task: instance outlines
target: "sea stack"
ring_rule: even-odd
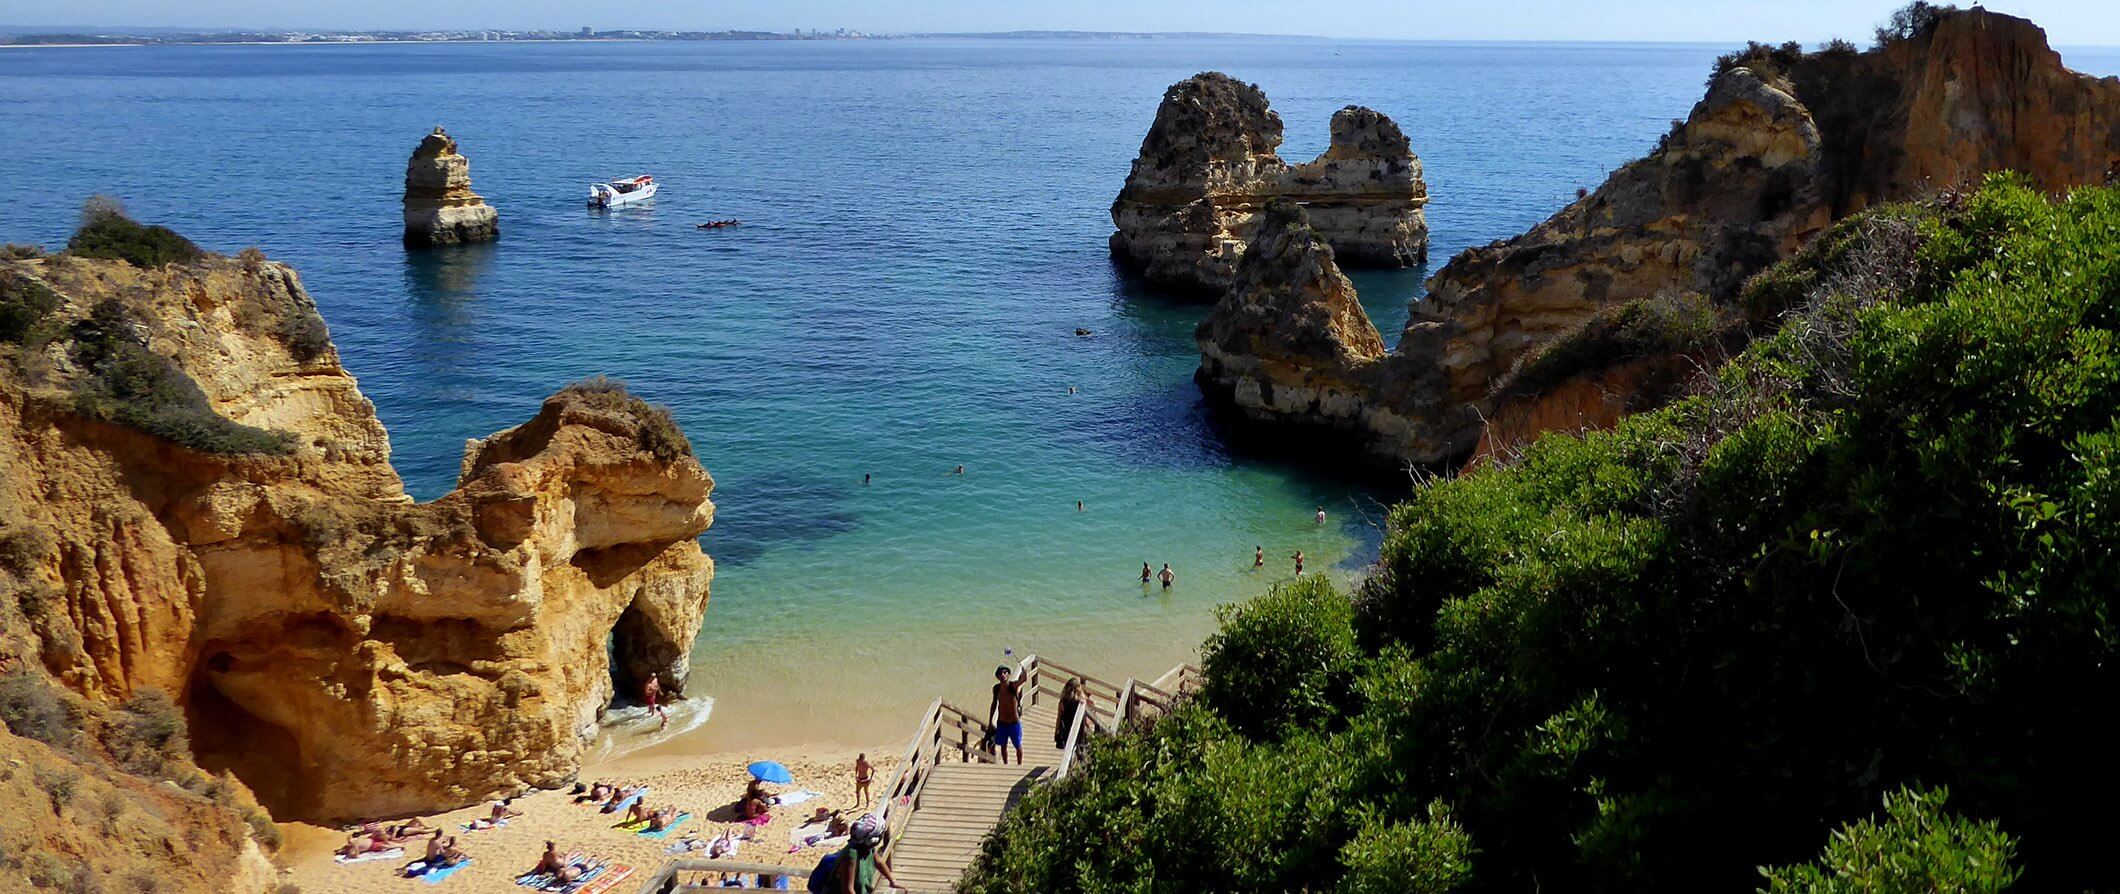
[[[1336,265],[1335,253],[1301,207],[1287,197],[1268,201],[1254,228],[1251,245],[1238,264],[1235,283],[1196,329],[1195,337],[1203,358],[1195,378],[1205,392],[1254,421],[1358,431],[1378,363],[1386,354],[1385,343],[1357,300],[1355,288]]]
[[[1313,161],[1290,166],[1276,154],[1282,139],[1282,122],[1259,87],[1209,71],[1173,85],[1165,95],[1125,185],[1110,209],[1116,230],[1109,242],[1114,258],[1152,283],[1213,298],[1228,290],[1266,202],[1281,196],[1306,206],[1310,225],[1344,262],[1400,268],[1425,262],[1428,236],[1424,210],[1427,198],[1421,164],[1402,129],[1384,114],[1352,105],[1333,115],[1330,148]]]
[[[420,142],[407,164],[404,200],[404,243],[411,248],[493,241],[498,237],[497,211],[470,189],[469,162],[440,125]]]
[[[1544,432],[1607,427],[1623,414],[1651,408],[1685,389],[1678,369],[1702,369],[1785,309],[1743,297],[1753,275],[1800,249],[1836,222],[1864,208],[1960,188],[1994,171],[2010,170],[2048,193],[2105,182],[2120,166],[2120,80],[2070,72],[2032,22],[1978,9],[1935,9],[1911,29],[1866,52],[1841,44],[1814,53],[1758,45],[1720,60],[1703,99],[1650,151],[1521,236],[1466,250],[1432,276],[1396,347],[1363,379],[1349,379],[1342,359],[1277,349],[1275,342],[1202,338],[1202,385],[1249,416],[1308,422],[1318,411],[1293,412],[1284,389],[1300,395],[1317,380],[1340,383],[1339,398],[1360,405],[1331,415],[1357,419],[1369,458],[1385,465],[1455,463],[1477,452],[1505,455]],[[1195,96],[1224,111],[1203,120],[1247,121],[1254,148],[1279,138],[1270,114],[1225,84],[1212,90],[1174,88],[1128,190],[1157,170],[1146,157],[1176,135],[1161,133],[1173,102]],[[1714,320],[1714,349],[1692,357],[1693,346],[1654,330],[1629,336],[1627,349],[1602,350],[1617,320],[1666,318],[1673,314]],[[1287,305],[1317,301],[1301,289],[1280,297],[1282,317],[1300,321],[1345,311]],[[1319,204],[1305,201],[1318,231],[1344,253]],[[1243,140],[1213,131],[1223,159]],[[1168,273],[1184,272],[1168,252],[1157,260]],[[1219,168],[1238,180],[1245,167],[1232,159]],[[1220,371],[1250,369],[1257,386]],[[1227,296],[1217,316],[1234,311]],[[1247,387],[1261,395],[1247,406]]]

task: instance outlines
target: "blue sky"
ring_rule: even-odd
[[[62,25],[391,29],[503,28],[508,29],[578,28],[741,29],[848,28],[875,32],[1052,29],[1131,31],[1205,30],[1407,39],[1635,40],[1698,41],[1864,39],[1900,0],[1514,0],[1498,3],[1444,3],[1410,0],[1065,0],[1061,2],[1006,2],[1002,0],[907,0],[891,3],[850,0],[451,0],[302,0],[0,0],[0,26]],[[2120,0],[1997,0],[1988,8],[2027,16],[2044,25],[2057,45],[2120,45]]]

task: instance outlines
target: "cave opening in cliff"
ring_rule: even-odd
[[[672,641],[637,598],[623,611],[611,630],[608,641],[609,670],[613,692],[608,707],[617,708],[644,704],[644,687],[651,676],[658,678],[665,702],[682,698],[681,685],[684,677],[672,669],[684,653],[680,645]]]
[[[230,773],[250,788],[259,802],[277,817],[290,818],[305,816],[306,807],[315,802],[306,779],[314,775],[304,771],[295,737],[288,731],[253,714],[223,692],[214,682],[215,676],[235,670],[236,661],[228,651],[215,651],[197,667],[186,690],[184,705],[194,759],[206,771],[217,774]]]

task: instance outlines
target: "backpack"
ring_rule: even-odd
[[[844,851],[836,851],[823,856],[813,869],[808,878],[807,890],[816,894],[826,894],[834,889],[831,883],[834,879],[838,859]]]

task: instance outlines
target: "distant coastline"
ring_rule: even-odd
[[[74,26],[46,31],[17,27],[0,29],[0,47],[72,47],[171,45],[331,45],[393,43],[595,42],[810,41],[820,40],[1055,39],[1114,40],[1259,40],[1280,39],[1323,40],[1316,36],[1210,32],[1023,31],[971,32],[867,33],[853,30],[773,32],[733,30],[720,31],[598,30],[586,28],[575,31],[446,30],[432,31],[192,31],[173,29],[139,29]]]

